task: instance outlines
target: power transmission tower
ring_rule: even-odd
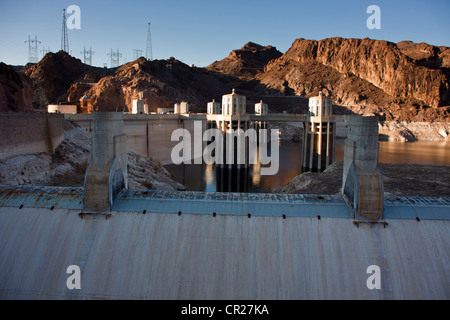
[[[27,43],[28,41],[28,62],[33,63],[37,63],[38,61],[38,44],[41,43],[41,42],[37,40],[37,36],[36,35],[34,40],[31,40],[30,36],[28,36],[28,40],[24,42]]]
[[[47,50],[44,45],[43,49],[39,50],[42,52],[43,58],[49,51],[50,53],[50,49],[49,46]]]
[[[68,37],[67,26],[66,15],[66,11],[67,10],[63,9],[63,18],[62,27],[61,46],[61,50],[65,51],[65,52],[69,53],[69,46]]]
[[[84,49],[84,50],[80,52],[84,57],[84,64],[88,65],[92,65],[92,55],[96,53],[94,51],[93,53],[91,46],[89,50],[86,50],[85,46]]]
[[[122,57],[122,54],[119,53],[119,49],[117,49],[117,52],[113,52],[112,48],[111,50],[111,53],[107,54],[111,57],[111,64],[110,66],[111,68],[118,67],[120,63],[120,57]]]
[[[132,60],[137,60],[138,58],[142,56],[143,52],[143,50],[135,49],[133,49],[134,59]]]
[[[153,59],[152,54],[152,49],[151,32],[151,25],[152,24],[148,23],[148,29],[147,40],[146,53],[146,57],[150,62]]]

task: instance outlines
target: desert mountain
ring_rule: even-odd
[[[269,109],[274,112],[305,112],[307,105],[307,98],[322,92],[333,99],[337,113],[377,114],[384,120],[419,121],[446,121],[450,110],[450,87],[449,82],[450,48],[438,47],[422,43],[418,44],[406,41],[396,44],[383,40],[330,38],[318,41],[301,39],[296,40],[284,55],[272,46],[263,46],[250,42],[240,49],[232,51],[229,56],[204,68],[191,67],[173,58],[149,61],[143,58],[112,69],[90,67],[62,51],[48,54],[38,63],[24,68],[24,79],[30,78],[34,91],[33,105],[44,109],[49,103],[72,103],[78,101],[85,93],[91,97],[97,110],[130,111],[134,100],[141,91],[152,113],[159,107],[172,107],[174,103],[184,100],[189,102],[193,112],[205,112],[207,102],[220,97],[234,88],[248,97],[248,109],[252,111],[252,103],[265,99],[270,105]],[[13,88],[25,88],[27,84],[15,77]],[[2,88],[11,73],[2,67]],[[13,111],[20,98],[9,99],[8,109]]]
[[[356,39],[330,38],[319,41],[297,39],[288,51],[280,57],[269,62],[264,73],[257,74],[256,79],[267,88],[268,94],[272,88],[287,94],[305,96],[314,95],[321,91],[332,98],[334,103],[345,106],[356,113],[377,114],[388,120],[432,121],[446,118],[449,112],[450,98],[449,79],[446,75],[446,69],[438,67],[431,68],[410,57],[421,49],[410,47],[408,56],[402,52],[396,44],[385,41],[366,39]],[[447,52],[443,47],[439,52]]]
[[[75,58],[63,51],[55,53],[47,53],[41,61],[26,68],[24,72],[27,77],[31,79],[35,93],[34,100],[34,105],[46,107],[48,104],[67,103],[67,93],[71,86],[79,82],[89,83],[98,81],[103,77],[111,73],[111,71],[107,69],[89,66],[82,63],[81,60]]]
[[[203,111],[204,107],[209,99],[215,98],[230,90],[220,78],[201,68],[192,68],[174,58],[167,60],[161,60],[147,61],[144,57],[116,68],[108,69],[88,66],[63,51],[57,53],[49,53],[38,63],[25,67],[24,74],[31,80],[35,94],[33,104],[38,107],[45,109],[48,104],[69,103],[76,103],[84,94],[88,94],[93,100],[97,110],[112,111],[131,111],[132,100],[138,97],[138,92],[143,92],[144,98],[150,106],[151,111],[155,111],[159,107],[170,107],[176,102],[183,100],[189,101],[193,111]]]
[[[229,56],[220,61],[216,61],[210,65],[206,67],[207,70],[231,75],[245,80],[249,80],[253,79],[255,75],[263,71],[268,62],[283,55],[275,47],[269,46],[262,46],[253,42],[249,42],[242,47],[241,49],[232,51]]]
[[[120,111],[131,111],[132,100],[138,98],[139,91],[143,93],[143,97],[149,106],[151,112],[156,112],[158,107],[173,107],[173,103],[184,101],[189,101],[191,110],[195,112],[204,112],[208,101],[219,97],[230,90],[228,83],[223,77],[218,77],[204,69],[191,67],[173,58],[166,60],[157,60],[149,61],[142,57],[137,60],[126,64],[116,69],[113,75],[103,78],[94,85],[87,93],[99,110]]]
[[[0,63],[0,112],[11,111],[32,111],[33,107],[32,106],[33,91],[30,83],[26,77],[21,73],[15,70],[14,68],[3,63]]]
[[[416,43],[409,41],[402,41],[397,43],[397,47],[399,48],[402,53],[413,59],[415,64],[427,67],[433,69],[441,69],[448,77],[450,69],[450,48],[443,46],[438,47],[430,45],[426,43]]]

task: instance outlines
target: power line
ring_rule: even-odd
[[[90,46],[90,49],[88,50],[87,51],[85,46],[84,49],[84,50],[79,53],[83,54],[84,60],[84,64],[88,65],[92,65],[92,55],[95,54],[95,53]]]
[[[61,50],[65,51],[65,52],[69,53],[69,46],[68,37],[67,26],[66,15],[66,11],[67,10],[63,9],[63,16],[62,27],[61,46]]]
[[[113,52],[112,48],[111,51],[108,55],[111,57],[111,63],[110,67],[112,68],[117,67],[120,65],[120,57],[122,57],[122,53],[121,55],[118,48],[116,52],[114,52]]]
[[[30,36],[28,36],[28,40],[24,42],[27,43],[28,43],[28,62],[31,63],[37,63],[38,61],[38,44],[41,43],[41,42],[37,40],[37,36],[36,35],[34,40],[31,40]]]
[[[146,58],[151,61],[152,60],[153,60],[152,54],[152,50],[151,33],[151,25],[152,24],[148,23],[148,30],[147,39],[146,54]]]
[[[42,52],[43,58],[49,51],[50,53],[50,48],[49,46],[47,50],[44,45],[43,49],[39,50]]]
[[[132,60],[136,60],[143,55],[143,50],[135,49],[133,49],[133,55],[134,59]]]

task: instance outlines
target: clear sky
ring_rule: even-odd
[[[148,22],[151,22],[153,59],[167,59],[172,56],[186,63],[203,67],[228,55],[231,50],[238,49],[250,41],[263,45],[272,45],[282,52],[287,51],[295,39],[302,38],[318,40],[331,37],[383,39],[394,42],[408,40],[438,45],[450,46],[450,0],[430,0],[426,1],[410,0],[319,0],[315,1],[291,0],[183,0],[89,0],[0,0],[0,61],[14,65],[25,65],[28,60],[28,46],[24,41],[36,35],[40,41],[39,50],[50,48],[51,52],[57,52],[61,47],[62,10],[71,5],[78,5],[81,10],[81,30],[68,30],[69,48],[73,56],[82,59],[81,52],[85,46],[95,52],[92,63],[97,66],[110,65],[109,51],[118,49],[122,55],[120,64],[133,60],[133,49],[141,49],[145,56]],[[378,5],[381,10],[381,30],[369,30],[365,24],[370,15],[365,12],[369,5]],[[39,59],[43,57],[40,51]]]

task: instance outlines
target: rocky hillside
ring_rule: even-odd
[[[383,176],[384,194],[387,196],[448,197],[450,190],[450,185],[447,178],[450,173],[450,167],[444,167],[421,165],[415,165],[393,164],[381,163],[380,165]],[[282,187],[276,188],[272,191],[276,193],[299,194],[308,194],[329,195],[340,194],[342,186],[343,162],[336,162],[323,172],[305,172],[297,176],[289,183]]]
[[[174,103],[185,100],[189,102],[192,110],[196,112],[204,112],[208,101],[219,98],[225,92],[230,91],[233,83],[229,77],[214,74],[206,69],[191,67],[175,59],[147,61],[144,57],[116,68],[109,69],[87,66],[78,59],[72,57],[62,50],[57,53],[49,53],[38,63],[25,67],[24,74],[29,78],[34,90],[33,105],[37,108],[45,109],[48,104],[71,103],[77,103],[80,98],[86,94],[93,99],[96,110],[109,111],[130,111],[132,107],[132,100],[138,97],[139,92],[143,92],[144,99],[148,103],[151,112],[156,112],[158,107],[172,107]]]
[[[284,55],[268,63],[264,73],[259,74],[256,78],[269,89],[274,89],[284,93],[304,96],[315,95],[320,91],[333,98],[334,103],[348,107],[352,112],[368,114],[372,113],[380,115],[382,119],[390,120],[419,121],[442,120],[447,118],[449,112],[450,98],[450,87],[444,64],[430,68],[421,60],[416,60],[410,57],[415,52],[422,49],[402,46],[403,50],[410,55],[403,53],[396,44],[385,41],[366,39],[356,39],[328,38],[320,41],[297,39]],[[444,55],[447,49],[439,49]]]
[[[300,39],[296,40],[285,56],[286,60],[294,59],[301,61],[316,61],[341,73],[354,75],[374,85],[394,97],[405,99],[410,97],[420,100],[433,107],[437,107],[449,104],[449,86],[448,81],[442,71],[418,66],[399,50],[396,44],[385,41],[366,39],[353,39],[332,38],[319,41],[315,41]]]
[[[38,63],[24,68],[24,79],[29,78],[34,90],[33,105],[45,109],[48,104],[77,102],[85,93],[92,97],[96,110],[111,111],[131,111],[133,101],[141,91],[152,113],[159,107],[172,107],[175,102],[189,101],[192,112],[205,112],[207,102],[213,99],[220,100],[222,95],[228,93],[234,88],[247,96],[247,109],[251,112],[255,103],[263,99],[270,102],[269,109],[273,112],[306,112],[307,98],[322,92],[333,99],[336,113],[377,114],[382,121],[425,122],[447,121],[450,111],[450,48],[438,47],[422,43],[418,44],[406,41],[395,44],[384,40],[331,38],[318,41],[301,39],[295,40],[290,49],[283,54],[271,46],[263,46],[250,42],[240,49],[232,51],[229,56],[204,68],[191,67],[175,59],[149,61],[143,58],[112,69],[87,66],[64,52],[49,53]],[[8,93],[3,94],[2,108],[10,110],[21,110],[29,104],[20,92],[26,92],[26,81],[12,80]],[[11,78],[8,72],[1,71],[2,83]]]
[[[73,57],[63,51],[55,53],[47,53],[39,63],[33,64],[28,67],[24,70],[25,75],[32,81],[35,94],[33,102],[36,107],[45,107],[49,104],[67,103],[68,90],[74,85],[80,82],[86,83],[99,81],[103,77],[112,72],[107,69],[94,67],[83,64],[80,60]],[[76,101],[81,98],[81,96],[72,98]]]
[[[232,51],[229,56],[220,61],[216,61],[210,65],[206,67],[207,70],[235,76],[244,80],[252,80],[255,75],[263,71],[265,66],[272,60],[281,56],[283,54],[273,46],[263,46],[250,42],[241,47],[241,49]]]
[[[439,47],[430,45],[426,43],[416,43],[409,41],[402,41],[397,43],[397,47],[399,48],[402,53],[413,59],[415,64],[426,67],[432,69],[439,69],[443,71],[448,77],[450,69],[450,47],[441,46]]]
[[[3,63],[0,63],[0,112],[13,111],[32,111],[33,107],[32,108],[33,91],[30,83],[24,75],[14,69],[14,68]]]
[[[143,58],[126,64],[116,69],[113,75],[103,78],[92,87],[87,93],[93,100],[98,110],[111,111],[130,111],[132,106],[132,100],[137,98],[139,91],[143,92],[144,99],[149,106],[150,112],[156,112],[158,107],[173,107],[174,103],[182,101],[189,101],[192,112],[205,112],[207,102],[220,97],[223,93],[231,90],[228,81],[222,77],[217,77],[204,69],[191,67],[173,58],[166,60],[157,60],[149,61]]]
[[[84,177],[91,154],[91,134],[83,129],[65,120],[64,139],[52,156],[44,153],[31,155],[17,156],[0,162],[0,184],[11,185],[35,185],[58,186],[75,186],[80,187],[84,185]],[[169,172],[156,160],[138,155],[132,151],[128,151],[127,155],[128,161],[128,185],[129,189],[151,190],[182,190],[186,188],[179,183],[173,180]]]

